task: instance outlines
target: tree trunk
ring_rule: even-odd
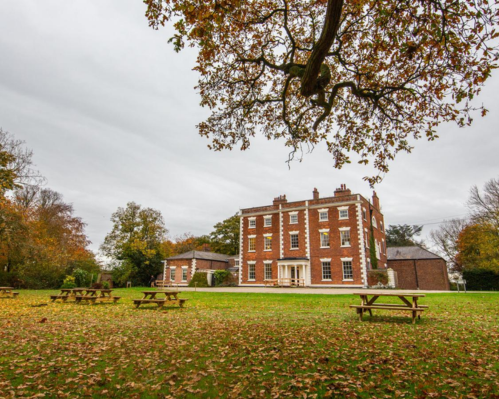
[[[321,70],[321,66],[325,59],[334,41],[339,26],[344,0],[328,0],[325,20],[323,29],[320,37],[311,54],[306,66],[301,85],[301,95],[308,97],[318,92],[316,86],[318,77]]]

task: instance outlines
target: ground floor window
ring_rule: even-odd
[[[170,270],[170,279],[171,281],[175,281],[176,273],[176,269],[175,267],[171,267]]]
[[[322,280],[330,280],[332,279],[331,272],[331,265],[330,261],[326,261],[322,262]]]
[[[248,264],[248,279],[251,280],[255,280],[256,278],[255,268],[255,264]]]
[[[343,279],[346,280],[351,280],[353,279],[353,275],[352,262],[350,261],[343,261]]]
[[[265,280],[271,280],[272,278],[272,264],[270,263],[265,263],[264,266],[264,276]]]
[[[187,281],[187,272],[188,272],[187,268],[182,268],[182,280],[183,282]]]

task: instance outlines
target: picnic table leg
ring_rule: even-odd
[[[417,311],[413,311],[412,314],[412,324],[415,324],[416,314],[418,313]]]

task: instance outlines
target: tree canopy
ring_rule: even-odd
[[[133,202],[129,202],[125,208],[120,208],[110,217],[113,224],[112,231],[107,234],[101,247],[102,253],[117,262],[116,268],[118,271],[115,277],[120,284],[129,279],[133,281],[135,285],[139,284],[147,285],[151,276],[159,273],[162,269],[161,263],[164,259],[163,244],[167,230],[164,225],[164,221],[160,212],[151,208],[144,208]]]
[[[199,50],[196,68],[200,75],[198,89],[201,96],[201,105],[211,108],[212,114],[198,126],[201,135],[212,139],[211,148],[217,150],[249,147],[251,138],[260,130],[267,139],[283,139],[292,150],[290,157],[323,141],[339,169],[348,161],[352,151],[359,155],[361,163],[372,162],[379,172],[386,172],[397,151],[411,151],[410,139],[425,136],[432,141],[436,136],[436,127],[443,122],[454,122],[461,126],[471,123],[473,107],[471,103],[497,64],[497,33],[495,29],[499,19],[497,3],[490,3],[486,0],[470,1],[448,0],[349,0],[144,0],[147,6],[146,15],[153,29],[171,22],[176,32],[170,40],[178,52],[187,44]],[[380,175],[367,178],[372,184],[380,179]],[[485,115],[486,109],[478,107]]]
[[[413,225],[391,225],[386,229],[387,247],[415,246],[423,244],[417,241],[415,237],[420,235],[422,230],[423,226]]]
[[[234,255],[239,253],[240,222],[240,218],[239,214],[235,214],[235,215],[215,225],[214,230],[210,235],[211,241],[211,249],[216,252],[228,255]]]

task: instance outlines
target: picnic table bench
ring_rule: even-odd
[[[91,302],[92,303],[109,301],[116,303],[121,297],[111,295],[113,290],[109,289],[101,289],[79,288],[75,288],[73,289],[61,289],[61,293],[58,295],[51,295],[50,297],[53,303],[60,298],[64,303],[69,299],[73,299],[79,303],[83,301]]]
[[[14,292],[13,290],[15,289],[12,287],[0,287],[0,298],[16,298],[19,294],[19,292]]]
[[[133,300],[135,307],[138,308],[143,304],[154,303],[158,305],[158,308],[162,308],[166,303],[177,302],[182,309],[184,305],[188,299],[182,298],[178,298],[178,294],[182,292],[176,291],[143,291],[142,293],[144,294],[143,298]],[[156,298],[156,294],[164,294],[166,298]]]
[[[362,321],[363,313],[368,312],[372,318],[372,309],[403,311],[408,311],[412,313],[412,322],[414,325],[416,317],[420,319],[423,311],[429,308],[427,305],[418,305],[418,299],[426,296],[423,294],[414,294],[392,293],[367,293],[355,293],[352,295],[359,295],[361,299],[361,305],[350,305],[351,308],[355,308],[359,316],[359,320]],[[404,303],[400,304],[395,304],[379,303],[375,302],[381,297],[397,297]],[[412,303],[410,300],[412,297]]]

